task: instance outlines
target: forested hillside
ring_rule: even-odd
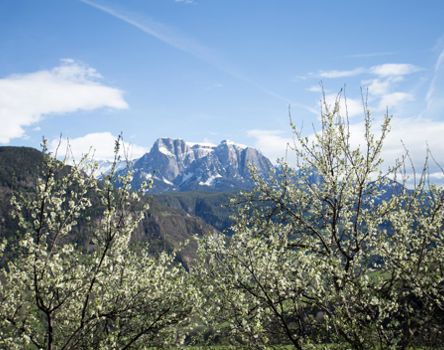
[[[226,208],[230,196],[225,194],[203,194],[189,193],[184,195],[167,194],[160,196],[146,196],[143,200],[150,204],[150,209],[146,213],[144,218],[133,234],[132,239],[135,244],[149,245],[151,252],[158,252],[162,250],[171,251],[187,240],[191,239],[194,235],[201,236],[213,230],[223,230],[228,228],[230,222],[228,218],[230,210]],[[10,216],[11,208],[9,201],[14,193],[31,193],[35,190],[36,180],[40,173],[43,158],[41,152],[33,148],[19,147],[0,147],[0,237],[10,237],[15,235],[17,230],[16,221]],[[82,225],[81,219],[78,226],[75,230],[72,239],[87,248],[90,234],[87,227]],[[188,263],[193,255],[195,245],[191,245],[178,256]]]

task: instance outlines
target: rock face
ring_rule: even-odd
[[[154,144],[149,152],[133,163],[134,178],[133,185],[137,188],[146,180],[153,180],[152,192],[175,191],[230,191],[250,188],[252,184],[250,173],[248,168],[249,164],[255,167],[261,176],[267,177],[273,167],[272,163],[256,149],[225,140],[218,145],[208,144],[192,144],[179,139],[159,138]]]

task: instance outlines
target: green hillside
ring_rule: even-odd
[[[149,243],[150,249],[153,253],[163,250],[171,251],[177,247],[186,240],[190,240],[195,235],[201,236],[213,230],[217,227],[225,228],[227,224],[223,217],[223,212],[219,212],[216,207],[223,202],[224,197],[210,196],[207,205],[201,197],[192,194],[188,201],[185,194],[177,197],[173,196],[145,197],[150,204],[150,208],[145,217],[133,235],[132,240],[134,244],[144,244]],[[10,200],[12,195],[19,192],[24,193],[33,191],[36,180],[39,175],[42,158],[41,152],[33,148],[19,147],[0,147],[0,237],[13,237],[19,231],[15,221],[10,216]],[[87,249],[89,240],[89,226],[84,222],[80,222],[72,239]],[[187,264],[194,254],[195,246],[193,242],[179,254],[179,258]],[[89,214],[94,218],[94,207]],[[189,208],[184,204],[189,203]]]
[[[177,192],[175,193],[168,193],[158,194],[153,196],[153,201],[158,202],[162,205],[171,208],[181,210],[193,216],[199,217],[208,224],[220,231],[229,233],[229,229],[232,223],[230,216],[234,214],[235,210],[234,206],[230,204],[230,199],[234,198],[238,193],[227,193],[219,192],[215,193],[203,192]]]

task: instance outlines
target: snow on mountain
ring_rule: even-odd
[[[186,142],[180,139],[158,138],[149,152],[133,162],[132,167],[134,174],[133,186],[137,188],[146,180],[148,175],[153,181],[153,187],[151,191],[157,192],[166,191],[188,191],[192,190],[213,191],[229,191],[250,188],[252,183],[248,167],[251,163],[264,178],[269,175],[273,166],[271,162],[256,149],[224,139],[220,144]],[[122,174],[127,169],[121,169]]]
[[[94,171],[94,175],[96,178],[100,178],[105,176],[108,175],[111,170],[113,165],[113,161],[104,160],[100,161],[96,161],[98,168]],[[116,172],[120,171],[126,168],[127,166],[127,161],[121,161],[116,164]]]
[[[200,180],[199,185],[206,186],[211,186],[213,183],[215,179],[223,177],[219,174],[215,174],[217,175],[213,175],[208,178],[205,182],[201,181]]]
[[[160,150],[158,151],[170,157],[174,157],[174,154],[169,151],[166,147],[162,146],[160,146],[158,150]]]

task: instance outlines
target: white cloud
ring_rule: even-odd
[[[348,117],[354,117],[359,115],[363,115],[363,105],[361,100],[341,96],[339,103],[339,111],[344,117],[348,113]],[[330,94],[325,96],[326,100],[328,106],[332,109],[337,99],[337,94]]]
[[[419,71],[424,70],[422,68],[412,64],[386,63],[387,64],[376,65],[369,68],[360,67],[348,70],[337,70],[321,71],[317,74],[322,78],[333,79],[339,78],[343,78],[356,76],[364,74],[368,74],[375,75],[381,77],[392,77],[408,75]]]
[[[254,139],[254,147],[258,149],[273,162],[280,158],[285,157],[288,144],[292,145],[294,140],[290,137],[285,136],[283,132],[279,130],[273,130],[253,129],[247,131],[247,136]],[[293,152],[289,151],[290,159],[293,154]]]
[[[393,90],[396,84],[404,80],[405,76],[422,70],[422,68],[412,64],[394,63],[388,63],[386,64],[376,65],[369,68],[357,68],[350,70],[321,72],[319,76],[329,78],[336,78],[349,77],[362,74],[371,75],[370,79],[361,81],[362,85],[368,87],[369,101],[375,109],[382,110],[399,106],[400,104],[414,100],[414,96],[411,93]],[[356,100],[348,99],[347,105],[349,112],[349,116],[358,115],[362,113],[362,103]],[[327,100],[330,104],[334,102],[335,96],[328,96],[330,98]],[[435,92],[432,87],[429,91],[430,96]],[[345,106],[341,106],[341,112],[345,111]]]
[[[307,91],[317,93],[321,93],[322,91],[322,87],[319,85],[314,85],[306,89]]]
[[[400,88],[396,86],[404,80],[404,76],[398,75],[400,76],[394,76],[380,77],[361,81],[362,86],[368,89],[369,98],[375,110],[380,111],[385,111],[388,107],[391,111],[404,103],[415,100],[415,96],[410,92],[396,91]]]
[[[441,181],[443,181],[444,179],[444,174],[441,170],[440,172],[434,172],[429,174],[429,177],[434,180]]]
[[[94,160],[113,160],[114,156],[114,149],[116,138],[118,137],[109,132],[98,132],[96,133],[90,133],[80,137],[74,138],[69,138],[55,139],[50,141],[49,146],[50,150],[54,153],[59,145],[59,155],[64,156],[67,148],[68,141],[74,160],[79,160],[83,155],[88,154],[94,155]],[[129,159],[139,158],[148,151],[146,148],[133,144],[123,142],[121,149],[125,151]]]
[[[360,67],[361,68],[357,68],[349,70],[339,70],[321,71],[319,74],[320,77],[325,78],[331,79],[349,77],[356,76],[365,73],[366,71],[365,69]]]
[[[388,92],[392,85],[392,80],[390,79],[369,79],[371,80],[366,80],[362,81],[363,86],[367,87],[368,89],[369,94],[375,95],[379,96],[388,93]]]
[[[370,72],[373,74],[384,77],[391,76],[399,76],[408,75],[422,70],[421,68],[412,64],[400,64],[386,63],[388,64],[377,65],[370,68]]]
[[[385,144],[385,152],[397,153],[402,151],[402,146],[399,140],[403,140],[411,155],[418,165],[422,165],[426,152],[427,144],[428,144],[436,159],[442,164],[444,164],[444,143],[441,141],[444,134],[444,121],[436,121],[428,119],[418,118],[404,118],[406,119],[396,118],[392,120],[390,133]]]
[[[444,121],[434,121],[429,119],[419,118],[392,118],[390,126],[390,130],[384,143],[383,154],[383,158],[387,164],[394,164],[395,160],[400,157],[404,152],[402,142],[405,144],[414,162],[417,171],[420,171],[426,155],[427,145],[429,146],[435,157],[440,164],[444,166],[444,144],[442,141],[442,135],[444,135]],[[364,127],[363,123],[350,124],[351,144],[356,147],[359,145],[363,146],[365,142],[364,137]],[[374,132],[379,133],[378,120],[373,123],[375,128]],[[431,171],[437,171],[431,163]]]
[[[101,77],[95,69],[69,59],[61,61],[60,65],[50,70],[44,70],[26,74],[14,75],[0,79],[0,143],[9,143],[11,139],[23,137],[25,133],[25,127],[36,124],[46,116],[52,114],[60,114],[83,110],[92,110],[105,107],[117,109],[129,108],[120,90],[105,85],[100,82]]]
[[[444,134],[444,121],[437,121],[421,118],[393,118],[391,122],[391,128],[385,140],[382,155],[385,166],[394,165],[396,160],[401,158],[404,153],[403,143],[405,144],[414,163],[417,172],[421,172],[427,150],[428,145],[438,163],[444,167],[444,143],[441,141]],[[247,132],[248,136],[254,139],[254,146],[259,149],[268,157],[273,161],[286,155],[287,144],[293,145],[293,139],[279,130],[262,130],[254,129]],[[350,144],[354,147],[364,147],[365,143],[364,132],[364,122],[350,124],[349,128],[351,137]],[[442,181],[444,176],[438,167],[432,162],[430,162],[430,178],[437,181]],[[290,166],[295,164],[295,155],[293,151],[289,150],[287,156]],[[380,135],[380,130],[379,126],[381,121],[376,120],[373,124],[373,130],[376,135]],[[313,141],[314,138],[312,134],[307,137]]]
[[[387,108],[391,109],[401,104],[407,102],[412,101],[414,100],[414,96],[412,94],[404,92],[392,92],[394,93],[389,93],[382,96],[379,103],[379,110],[383,110]]]

